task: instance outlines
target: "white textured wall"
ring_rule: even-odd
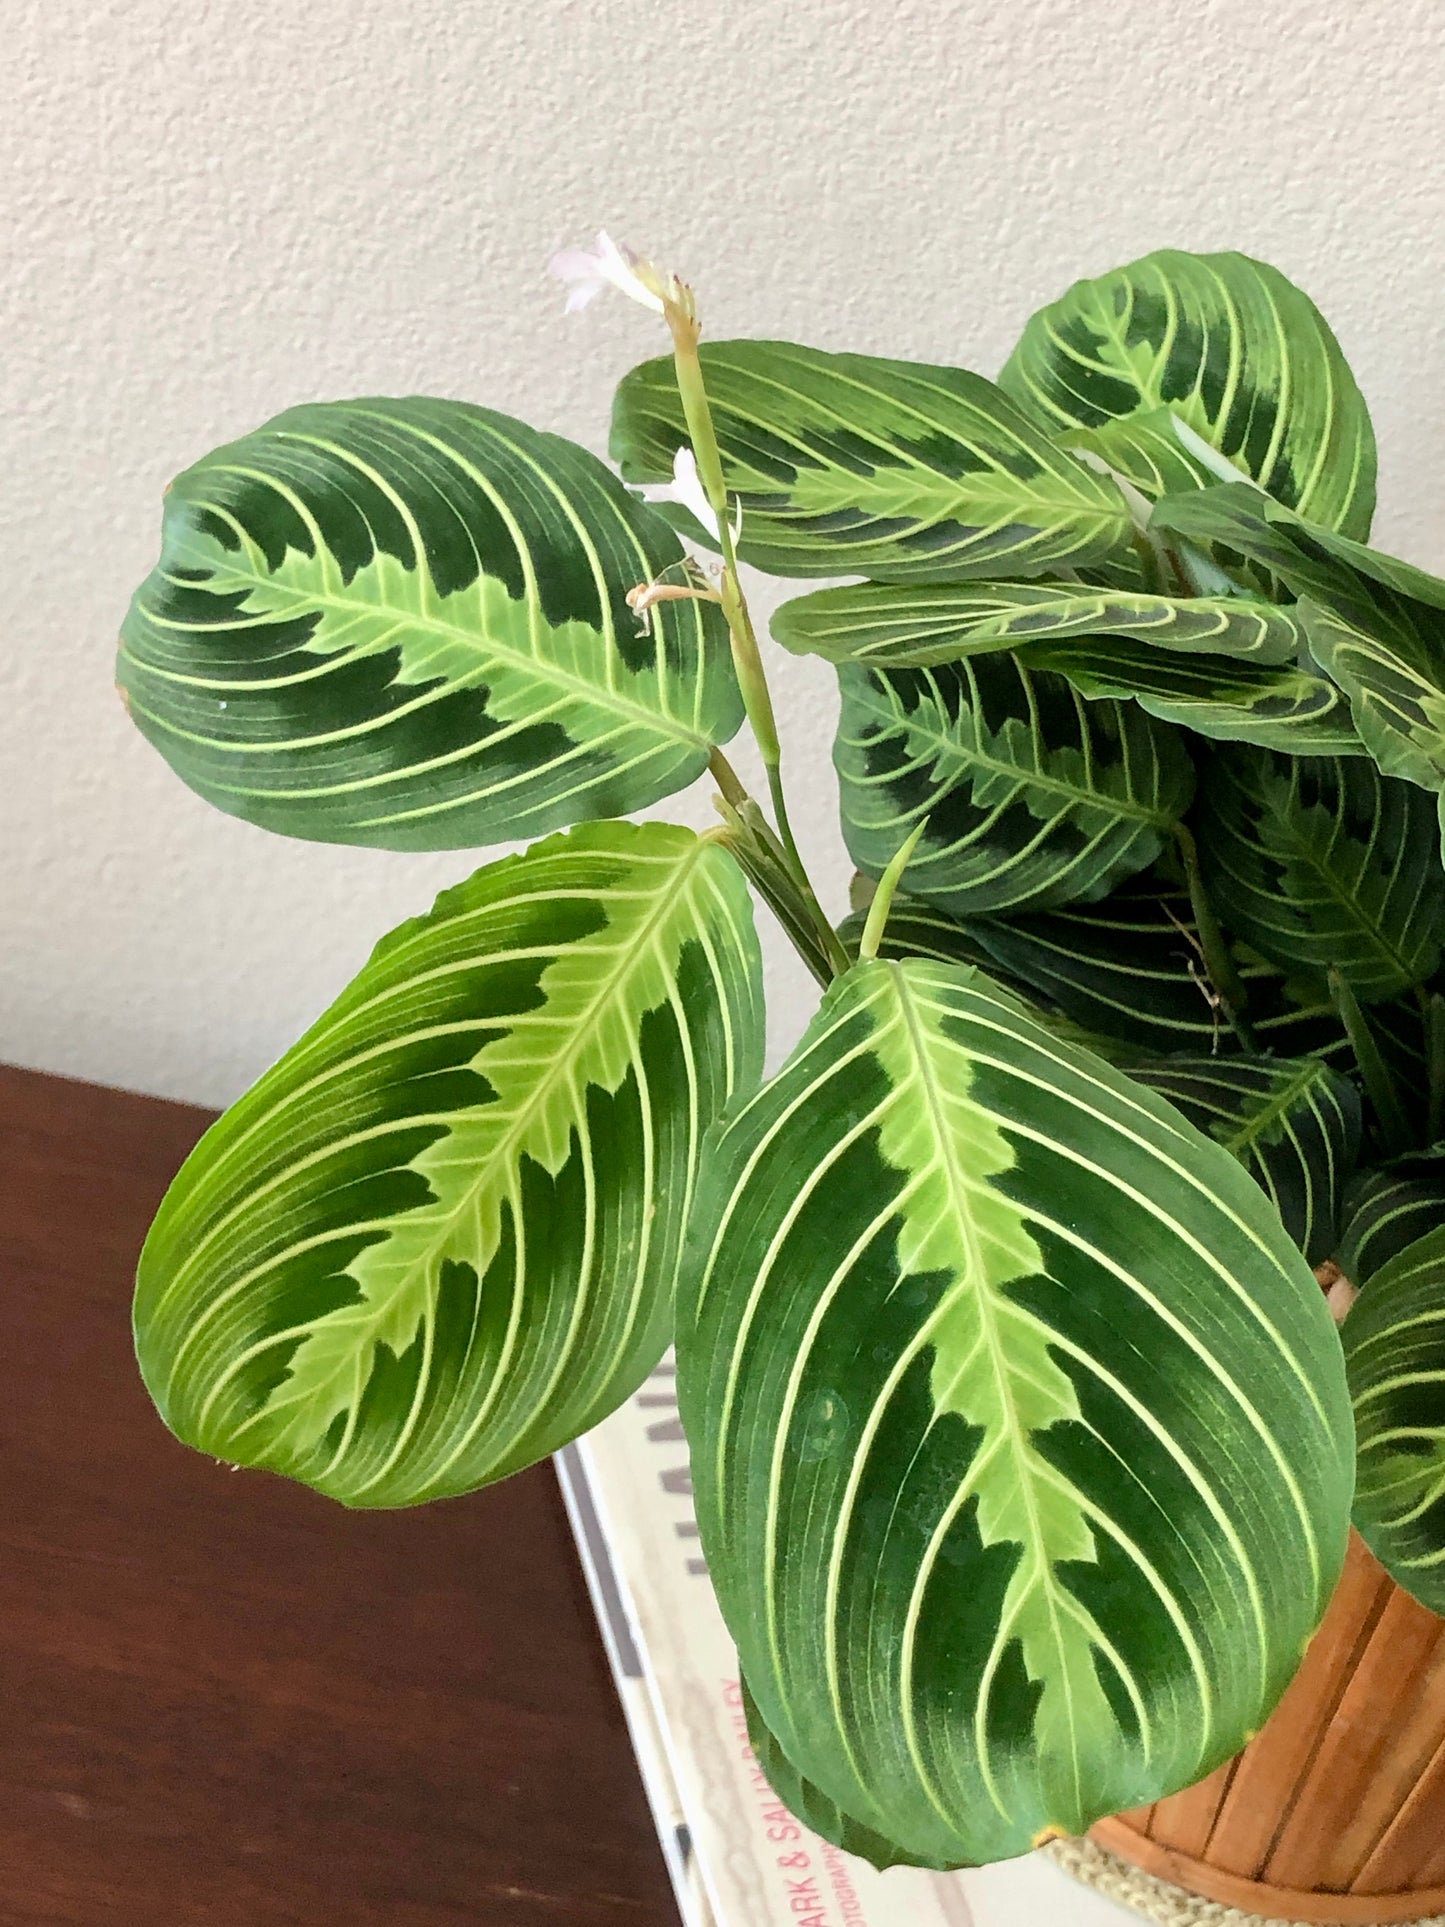
[[[697,279],[713,334],[752,332],[997,368],[1029,309],[1074,280],[1161,244],[1242,248],[1272,259],[1307,285],[1335,324],[1371,398],[1384,451],[1381,534],[1418,559],[1441,561],[1445,473],[1445,281],[1441,126],[1445,9],[1433,0],[637,0],[11,0],[0,22],[0,598],[0,1058],[199,1099],[223,1101],[303,1028],[389,926],[470,865],[465,855],[415,858],[294,845],[209,812],[129,730],[110,691],[110,650],[129,593],[152,561],[161,485],[207,448],[305,397],[423,390],[481,400],[601,445],[612,381],[659,344],[649,317],[619,301],[565,321],[539,266],[550,249],[604,223]],[[801,830],[836,901],[845,875],[831,817],[829,677],[788,660],[778,672]],[[774,969],[780,1036],[802,1021],[806,986],[785,964]]]

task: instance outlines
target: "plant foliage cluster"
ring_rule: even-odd
[[[613,248],[602,267],[666,318],[674,353],[632,370],[616,394],[611,469],[575,445],[471,403],[373,399],[298,407],[197,463],[167,493],[162,554],[127,617],[119,673],[133,719],[190,787],[221,808],[285,835],[414,851],[525,841],[389,936],[334,1006],[206,1136],[166,1198],[142,1257],[135,1318],[141,1369],[167,1423],[208,1454],[293,1476],[353,1506],[395,1506],[467,1491],[536,1461],[617,1407],[674,1341],[704,1547],[745,1674],[755,1746],[783,1796],[815,1826],[882,1863],[977,1864],[1192,1783],[1236,1750],[1280,1697],[1333,1591],[1351,1518],[1404,1587],[1445,1611],[1445,582],[1369,546],[1376,452],[1366,403],[1318,310],[1277,271],[1242,256],[1162,252],[1073,289],[1031,319],[996,382],[969,371],[750,340],[702,344],[691,290]],[[855,912],[834,927],[807,879],[787,822],[778,736],[739,565],[828,582],[781,607],[776,643],[838,665],[840,822],[860,879]],[[782,1070],[766,1082],[754,893],[776,914],[823,987],[818,1012]],[[715,831],[624,820],[711,771],[720,795]],[[749,797],[721,750],[748,717],[772,796]]]

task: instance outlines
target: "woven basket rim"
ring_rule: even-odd
[[[1133,1899],[1126,1903],[1171,1927],[1192,1927],[1192,1922],[1242,1924],[1262,1920],[1291,1927],[1406,1927],[1445,1927],[1445,1887],[1377,1894],[1306,1891],[1273,1886],[1228,1873],[1152,1840],[1118,1818],[1099,1822],[1087,1841],[1060,1842],[1055,1857],[1073,1874],[1070,1853],[1082,1869],[1092,1864],[1091,1854],[1102,1855],[1119,1870],[1116,1880],[1145,1880],[1174,1902],[1174,1910],[1156,1914]],[[1210,1911],[1179,1911],[1180,1899]],[[1089,1885],[1097,1884],[1084,1873],[1075,1873]]]

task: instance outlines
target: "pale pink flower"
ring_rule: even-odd
[[[612,240],[607,233],[600,230],[592,247],[583,249],[564,249],[552,255],[548,270],[568,287],[565,312],[570,313],[583,309],[609,285],[658,314],[664,313],[661,275],[629,248]]]

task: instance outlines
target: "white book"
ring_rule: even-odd
[[[1139,1917],[1075,1884],[1042,1854],[949,1875],[899,1868],[883,1873],[809,1834],[778,1802],[753,1758],[740,1705],[736,1657],[712,1591],[698,1540],[672,1364],[667,1360],[624,1408],[556,1458],[563,1491],[685,1927],[1138,1927]]]

